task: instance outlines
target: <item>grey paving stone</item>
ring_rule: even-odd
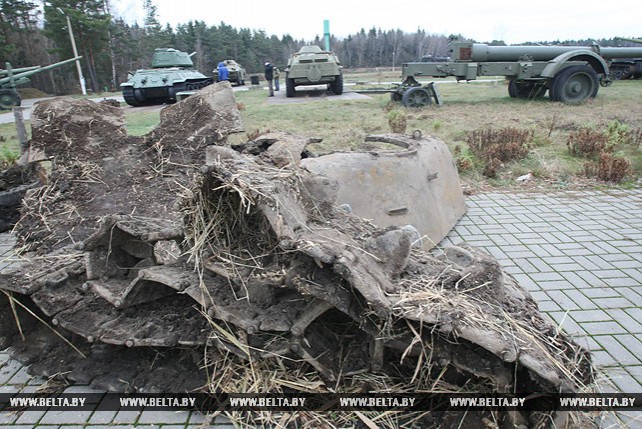
[[[580,324],[576,323],[573,319],[569,317],[567,312],[563,311],[557,312],[549,312],[548,315],[552,318],[556,325],[569,335],[574,336],[584,336],[585,332],[582,328]]]
[[[539,271],[528,259],[520,258],[516,258],[511,260],[519,267],[521,268],[524,273],[538,273]]]
[[[640,362],[640,365],[642,365],[642,341],[637,338],[636,336],[632,335],[618,335],[613,337],[617,339],[618,343],[619,342],[628,350],[637,357]],[[642,372],[640,372],[639,376],[642,376]]]
[[[619,298],[623,296],[615,289],[607,287],[591,287],[586,285],[585,284],[583,288],[582,285],[579,285],[578,288],[582,290],[582,293],[586,296],[590,298]]]
[[[545,260],[540,258],[535,257],[531,257],[527,260],[540,272],[545,273],[553,272],[554,270]]]
[[[599,307],[603,309],[620,308],[634,307],[638,306],[631,303],[628,299],[621,297],[614,297],[612,298],[594,298],[593,300]]]
[[[546,290],[547,294],[551,300],[555,302],[560,308],[563,311],[573,310],[577,310],[581,309],[576,303],[560,290]]]
[[[633,377],[629,374],[624,372],[620,375],[612,378],[613,383],[619,388],[621,392],[628,393],[640,393],[639,386],[639,382]]]
[[[591,310],[575,310],[570,312],[569,314],[575,321],[579,323],[588,322],[611,321],[613,319],[607,313],[600,309],[593,309]]]
[[[615,366],[619,368],[619,364],[610,354],[603,350],[598,350],[593,352],[592,353],[592,360],[595,365],[599,367],[611,367]]]
[[[622,278],[612,278],[604,279],[605,283],[612,287],[632,287],[641,286],[638,280],[628,277]]]
[[[8,412],[2,411],[4,412],[0,412],[0,426],[3,426],[12,424],[16,421],[19,416],[20,415],[16,412]]]
[[[21,369],[22,365],[14,360],[10,360],[0,365],[2,365],[0,368],[0,384],[6,384],[13,376],[15,374]]]
[[[21,413],[20,417],[16,421],[17,424],[35,424],[41,421],[43,417],[46,413],[46,411],[33,411],[25,411]]]
[[[120,410],[122,411],[118,411],[111,424],[129,424],[136,423],[141,412],[139,411],[124,411]]]
[[[618,323],[614,321],[610,321],[606,322],[585,322],[581,324],[584,330],[590,335],[596,336],[597,335],[610,335],[625,334],[629,333]]]
[[[201,413],[196,411],[192,411],[190,415],[188,423],[191,424],[200,424],[204,423],[208,420],[207,419],[205,415]]]
[[[144,410],[140,415],[137,423],[148,423],[169,424],[173,424],[182,423],[183,425],[187,423],[191,414],[187,411],[180,411],[172,412],[156,410]]]
[[[108,424],[112,422],[118,411],[95,411],[91,416],[88,421],[89,423],[94,424]]]
[[[42,424],[76,424],[84,422],[88,420],[92,413],[92,411],[47,411],[43,416],[39,423]]]
[[[540,311],[547,313],[551,312],[560,311],[561,307],[555,302],[551,300],[546,300],[542,301],[539,301],[538,304]]]
[[[580,309],[587,310],[597,309],[598,307],[595,302],[590,299],[584,295],[581,289],[571,288],[563,289],[563,293],[577,305]]]
[[[603,346],[603,349],[609,353],[617,363],[624,366],[629,365],[638,365],[642,363],[639,357],[634,355],[619,342],[614,336],[607,335],[592,336],[597,342]]]
[[[642,321],[632,318],[625,310],[621,309],[610,309],[608,311],[611,318],[619,323],[630,333],[638,333],[642,332]]]
[[[529,274],[532,280],[536,282],[549,281],[547,282],[565,281],[561,274],[554,272],[539,272],[537,273],[531,273]],[[530,261],[533,262],[535,261]]]
[[[27,368],[23,366],[15,373],[7,383],[7,384],[22,385],[27,385],[29,382],[33,377],[33,376],[27,373]]]

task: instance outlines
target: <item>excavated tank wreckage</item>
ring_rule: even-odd
[[[243,129],[229,83],[219,83],[161,111],[161,124],[145,137],[127,137],[120,109],[83,100],[56,99],[39,103],[34,112],[31,152],[53,162],[40,187],[27,191],[16,233],[25,250],[20,265],[1,274],[2,304],[0,342],[39,375],[63,374],[66,380],[118,392],[232,391],[239,388],[229,368],[252,364],[253,372],[263,369],[313,377],[315,383],[293,380],[287,388],[315,385],[320,391],[417,390],[427,391],[442,385],[470,391],[472,385],[487,392],[577,392],[592,380],[591,357],[538,311],[537,304],[493,258],[468,245],[448,248],[437,258],[426,250],[445,235],[465,210],[456,172],[446,146],[437,139],[391,135],[370,137],[399,147],[375,152],[309,157],[308,139],[277,132],[231,148],[226,136]],[[471,425],[487,419],[523,427],[546,427],[563,418],[559,413],[496,412],[494,416],[471,412],[465,417]],[[463,418],[457,413],[441,413],[413,422],[423,427],[456,427]],[[404,201],[382,200],[368,206],[378,192],[367,183],[385,184],[410,197]],[[377,220],[394,219],[382,228],[359,216]],[[393,424],[403,426],[410,414],[404,412]],[[424,225],[422,218],[439,218]]]

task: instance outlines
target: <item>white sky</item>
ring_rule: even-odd
[[[222,21],[236,28],[263,29],[269,35],[289,34],[296,39],[312,40],[316,35],[323,37],[323,19],[330,19],[330,31],[336,38],[342,38],[363,28],[367,31],[374,26],[383,30],[400,29],[406,32],[413,32],[420,28],[430,33],[444,34],[459,33],[483,43],[497,38],[511,44],[527,42],[593,38],[642,37],[642,0],[619,0],[614,2],[566,0],[517,0],[509,1],[487,0],[432,1],[428,0],[379,1],[321,0],[152,0],[157,7],[159,21],[173,26],[193,20],[203,20],[209,25],[217,25]],[[142,0],[112,0],[113,9],[131,21],[143,22]]]

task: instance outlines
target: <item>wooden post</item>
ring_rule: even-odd
[[[24,108],[17,106],[13,108],[15,122],[16,126],[17,136],[20,143],[20,155],[24,154],[28,148],[28,141],[27,134],[23,118],[23,112]]]

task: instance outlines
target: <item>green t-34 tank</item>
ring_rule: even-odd
[[[338,96],[343,93],[343,83],[342,66],[337,56],[332,52],[324,51],[319,47],[315,45],[302,47],[298,52],[293,54],[289,59],[286,69],[286,97],[293,97],[295,94],[295,87],[301,85],[311,85],[328,84],[328,89]]]
[[[124,99],[130,106],[140,106],[146,104],[154,104],[173,103],[177,101],[176,94],[183,91],[192,91],[200,89],[213,83],[213,78],[208,77],[193,69],[193,63],[191,57],[194,53],[190,54],[170,48],[159,48],[154,51],[151,69],[140,69],[128,76],[128,81],[121,84]]]

